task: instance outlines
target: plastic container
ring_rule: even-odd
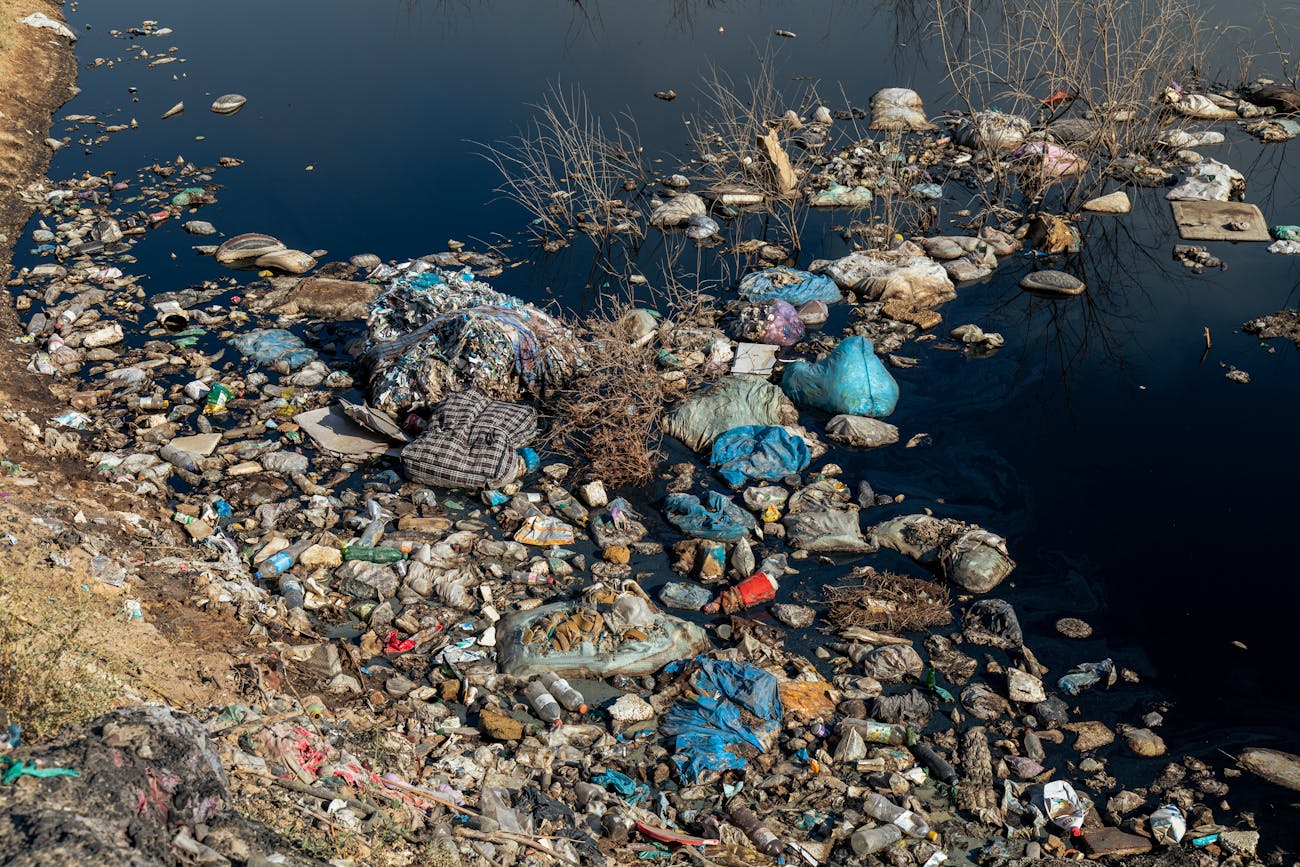
[[[1073,787],[1067,781],[1049,781],[1043,788],[1043,798],[1047,816],[1056,825],[1063,830],[1068,831],[1071,836],[1079,836],[1084,818],[1085,809]]]
[[[405,559],[407,555],[399,548],[366,546],[355,544],[343,547],[343,557],[344,561],[357,560],[376,563],[390,563]]]
[[[774,600],[779,585],[775,578],[760,570],[735,586],[720,592],[719,597],[704,608],[707,613],[715,613],[720,610],[725,613],[732,613]]]
[[[309,540],[301,540],[273,554],[261,563],[256,574],[257,578],[265,580],[288,571],[297,561],[299,556],[313,543]],[[301,607],[301,601],[298,606],[290,607]]]
[[[920,742],[909,747],[913,753],[930,771],[932,776],[950,786],[956,786],[959,780],[959,776],[951,764],[945,760],[932,748],[927,744]]]
[[[540,680],[534,680],[527,685],[524,691],[525,696],[536,714],[545,722],[552,725],[559,725],[561,718],[561,710],[558,703]]]
[[[587,712],[588,706],[583,695],[565,680],[553,672],[547,672],[540,675],[540,680],[547,690],[563,707],[571,712],[582,714]]]
[[[841,730],[854,729],[865,742],[870,743],[913,746],[917,744],[918,736],[914,730],[902,724],[886,723],[870,720],[847,718],[840,723]]]
[[[897,805],[875,792],[868,792],[863,799],[863,811],[879,821],[893,823],[911,837],[936,839],[938,835],[930,829],[927,822],[918,814]]]
[[[1186,820],[1176,804],[1168,804],[1160,807],[1151,814],[1148,821],[1152,836],[1155,842],[1167,845],[1174,845],[1181,842],[1186,832]]]
[[[862,856],[878,852],[902,840],[903,832],[899,827],[893,824],[886,824],[875,827],[864,827],[857,830],[850,838],[850,844],[855,854]]]
[[[180,469],[192,472],[199,472],[200,460],[198,456],[169,443],[161,449],[158,454],[159,458]]]
[[[734,805],[729,808],[729,818],[732,823],[744,831],[759,851],[773,858],[779,858],[784,848],[784,844],[758,817],[750,808],[740,805]]]

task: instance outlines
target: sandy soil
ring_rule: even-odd
[[[169,516],[146,509],[120,489],[96,482],[82,453],[67,454],[52,445],[48,435],[33,437],[33,424],[45,429],[47,418],[65,411],[75,384],[26,371],[32,348],[9,339],[21,331],[9,291],[0,300],[0,456],[22,467],[14,475],[0,478],[0,528],[13,538],[3,557],[9,563],[30,564],[24,575],[23,620],[33,624],[65,623],[68,593],[92,596],[84,616],[94,617],[90,653],[99,656],[121,672],[135,698],[167,702],[180,709],[239,700],[238,667],[258,654],[244,642],[244,627],[187,605],[188,580],[149,572],[150,557],[186,556],[186,551],[155,551],[121,516],[133,512],[149,521],[164,522]],[[63,21],[59,5],[51,0],[0,0],[0,279],[9,279],[12,252],[32,211],[18,193],[46,172],[53,152],[45,142],[54,113],[75,93],[76,62],[72,45],[56,33],[19,24],[17,19],[36,10]],[[50,516],[122,560],[133,563],[141,575],[117,589],[88,575],[89,546],[43,528],[33,516]],[[144,613],[143,622],[119,615],[126,598],[140,599]],[[72,556],[71,567],[50,566],[50,554]],[[60,608],[42,611],[42,604]]]

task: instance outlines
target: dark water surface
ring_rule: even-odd
[[[835,455],[852,476],[868,478],[878,491],[907,494],[906,503],[880,516],[931,508],[1005,534],[1019,566],[1003,594],[1016,604],[1029,636],[1049,634],[1055,618],[1074,613],[1093,623],[1100,638],[1081,643],[1029,640],[1056,677],[1072,663],[1112,655],[1174,704],[1162,733],[1173,749],[1204,755],[1252,742],[1300,752],[1300,711],[1294,657],[1300,469],[1296,458],[1300,355],[1290,344],[1269,349],[1236,329],[1246,319],[1299,303],[1297,259],[1267,254],[1263,244],[1209,244],[1230,268],[1195,276],[1170,259],[1172,221],[1161,190],[1132,190],[1134,215],[1093,219],[1082,258],[1088,293],[1065,303],[1035,299],[1015,288],[1029,261],[1017,258],[943,308],[945,329],[967,321],[1004,334],[1008,345],[988,359],[909,344],[902,351],[923,361],[917,369],[896,371],[903,395],[894,418],[905,438],[926,431],[933,446]],[[247,162],[216,177],[227,188],[198,215],[226,234],[264,230],[301,249],[326,248],[336,260],[364,251],[399,261],[443,248],[447,238],[496,242],[517,235],[526,218],[512,203],[490,200],[498,178],[469,141],[496,141],[516,132],[549,82],[579,83],[602,115],[631,110],[650,153],[687,152],[682,115],[691,112],[697,78],[712,64],[739,80],[755,72],[755,56],[778,27],[800,34],[779,44],[778,80],[810,75],[835,107],[840,86],[857,107],[881,86],[906,85],[921,91],[932,115],[946,107],[925,4],[766,2],[343,2],[84,2],[69,18],[81,34],[82,94],[64,110],[141,124],[87,154],[74,145],[56,155],[52,178],[185,158],[203,166],[229,154]],[[1247,195],[1272,223],[1300,223],[1295,145],[1262,145],[1229,126],[1228,143],[1202,150],[1247,174]],[[174,223],[148,235],[135,251],[149,291],[167,291],[224,275]],[[589,263],[580,247],[508,272],[493,283],[504,291],[579,305],[591,297]],[[140,24],[154,18],[174,34],[136,39],[155,57],[174,44],[186,62],[148,68],[106,31]],[[842,241],[814,219],[801,261],[848,252]],[[233,118],[212,115],[206,105],[227,91],[246,94],[250,104]],[[1114,706],[1120,718],[1134,723],[1151,693],[1139,689]],[[1224,362],[1247,370],[1253,381],[1244,387],[1224,379]],[[1296,813],[1262,818],[1273,842]],[[1290,801],[1283,790],[1244,787],[1265,803]],[[183,98],[189,110],[163,122],[158,115]],[[84,69],[94,57],[125,59],[111,68]],[[671,104],[651,96],[670,87],[682,96]],[[1226,70],[1234,54],[1225,43],[1215,60]],[[17,265],[34,262],[19,245]],[[1214,346],[1203,358],[1205,326]]]

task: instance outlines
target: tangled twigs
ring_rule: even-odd
[[[889,631],[913,631],[951,623],[949,589],[937,583],[888,572],[879,572],[869,566],[853,573],[863,581],[858,585],[826,587],[826,600],[831,606],[827,618],[838,629],[852,626],[873,628],[882,627]]]

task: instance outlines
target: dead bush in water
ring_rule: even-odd
[[[1117,158],[1150,148],[1166,115],[1159,101],[1170,82],[1198,74],[1202,56],[1202,20],[1190,0],[1006,0],[981,13],[973,0],[935,0],[936,27],[950,84],[971,113],[998,106],[1002,111],[1028,119],[1038,130],[1069,117],[1084,122],[1058,143],[1089,158],[1088,168],[1067,178],[1066,199],[1071,204],[1098,191]],[[1001,196],[1011,192],[1004,184],[1008,172],[1018,173],[1028,199],[1038,199],[1055,177],[1045,169],[1047,160],[1030,158],[1009,164],[995,153],[985,163],[994,173]]]
[[[661,461],[659,425],[668,396],[665,383],[656,366],[656,351],[652,342],[637,341],[626,318],[634,306],[626,303],[609,303],[600,311],[573,325],[575,333],[584,339],[586,364],[578,374],[550,396],[541,413],[550,423],[543,443],[554,453],[571,457],[588,468],[592,476],[614,486],[643,484],[651,480]]]
[[[529,125],[513,138],[493,145],[478,143],[482,154],[500,173],[504,181],[495,191],[532,215],[531,232],[550,249],[559,249],[575,229],[597,236],[625,233],[644,235],[644,216],[625,202],[626,197],[645,187],[646,174],[638,132],[630,116],[615,122],[608,133],[605,122],[591,111],[586,95],[578,86],[566,89],[554,83],[534,107],[535,114]]]
[[[701,171],[711,180],[715,191],[730,186],[752,190],[763,197],[758,207],[764,219],[764,239],[773,232],[773,241],[800,249],[800,235],[807,216],[807,204],[793,164],[797,155],[796,128],[783,119],[789,109],[799,114],[818,103],[814,86],[809,85],[791,101],[776,83],[774,52],[769,49],[758,56],[758,71],[741,86],[714,66],[700,83],[704,106],[688,125],[693,148],[701,164]],[[816,150],[822,146],[819,141],[811,146]],[[788,163],[780,166],[782,154]]]
[[[937,583],[864,567],[853,574],[862,579],[860,584],[826,587],[826,601],[831,605],[827,619],[838,629],[849,627],[882,628],[890,632],[919,630],[951,623],[950,596],[947,588]]]

